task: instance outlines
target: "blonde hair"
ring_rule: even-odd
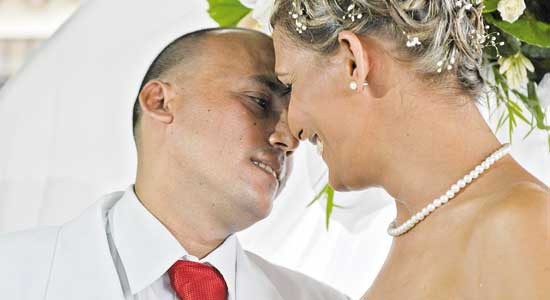
[[[338,36],[341,31],[348,30],[360,35],[375,35],[379,37],[394,40],[406,55],[402,58],[409,60],[416,71],[428,78],[443,80],[450,73],[456,76],[461,90],[474,97],[478,97],[484,85],[480,72],[483,44],[485,33],[482,18],[482,4],[471,5],[470,0],[275,0],[274,12],[271,17],[271,23],[274,28],[282,29],[297,44],[325,55],[333,53],[338,47]],[[351,6],[360,11],[361,16],[350,19],[348,13]],[[297,30],[295,13],[302,14],[300,22],[305,30]],[[406,43],[414,36],[419,43],[412,47]]]

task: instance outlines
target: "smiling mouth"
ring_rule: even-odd
[[[269,174],[271,174],[280,184],[281,178],[282,176],[275,171],[272,167],[268,165],[258,161],[252,160],[252,163]]]

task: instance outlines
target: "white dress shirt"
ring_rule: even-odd
[[[237,248],[237,238],[233,235],[225,239],[224,243],[204,258],[200,260],[189,254],[162,223],[146,209],[138,199],[132,185],[122,198],[111,209],[108,213],[107,233],[111,252],[114,259],[115,266],[121,279],[123,291],[126,299],[138,300],[157,300],[178,299],[170,284],[170,280],[167,271],[178,259],[207,263],[217,268],[223,276],[228,288],[228,300],[235,300]]]
[[[104,196],[75,219],[60,226],[42,228],[0,236],[0,299],[33,300],[37,299],[50,300],[70,299],[89,300],[105,299],[114,300],[141,299],[176,299],[176,294],[172,291],[166,271],[179,259],[190,259],[189,255],[164,226],[141,205],[131,187],[127,192],[116,192]],[[211,264],[218,269],[224,278],[228,287],[228,300],[350,300],[345,295],[307,276],[273,264],[250,252],[243,250],[236,236],[230,236],[215,250],[201,261]]]

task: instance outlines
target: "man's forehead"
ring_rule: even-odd
[[[261,62],[274,60],[275,56],[275,52],[273,48],[273,43],[271,38],[259,32],[244,30],[233,30],[229,31],[216,31],[208,34],[203,41],[203,45],[198,45],[206,52],[209,57],[214,58],[228,59],[236,61],[241,61],[245,59],[252,60],[256,60]]]
[[[206,35],[204,37],[205,46],[210,47],[215,47],[224,48],[225,50],[249,48],[262,48],[262,50],[269,50],[273,51],[273,43],[271,37],[268,36],[260,32],[246,29],[234,28],[236,29],[223,29],[210,32]]]
[[[240,33],[213,36],[203,42],[201,51],[203,51],[201,56],[203,65],[208,67],[212,72],[223,72],[240,73],[248,75],[252,73],[274,73],[275,57],[272,43],[270,38],[257,34],[245,33],[236,37]]]

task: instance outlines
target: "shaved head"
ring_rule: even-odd
[[[236,42],[244,36],[256,36],[256,38],[267,40],[271,43],[271,38],[264,34],[256,31],[240,28],[221,28],[211,28],[195,31],[184,35],[175,40],[163,49],[150,66],[140,86],[138,96],[145,84],[154,79],[162,80],[171,77],[182,77],[189,70],[198,71],[191,67],[192,63],[196,62],[201,58],[219,52],[224,53],[223,46],[228,47],[227,39],[234,39]],[[133,112],[133,127],[134,137],[137,137],[136,131],[141,115],[141,110],[138,97],[134,103]],[[209,40],[211,43],[204,43]]]
[[[298,141],[291,134],[286,121],[289,99],[288,88],[279,81],[275,73],[275,53],[271,38],[259,32],[245,29],[221,29],[217,28],[191,33],[171,43],[155,60],[145,78],[139,94],[134,117],[136,121],[135,133],[138,158],[137,186],[136,193],[147,193],[146,187],[152,187],[150,199],[158,199],[159,193],[174,196],[170,203],[162,202],[167,214],[181,214],[172,220],[185,220],[197,218],[208,219],[226,229],[220,237],[225,238],[227,233],[241,230],[267,216],[271,209],[273,200],[283,189],[292,165],[290,156],[298,145]],[[192,216],[181,217],[189,212]]]

